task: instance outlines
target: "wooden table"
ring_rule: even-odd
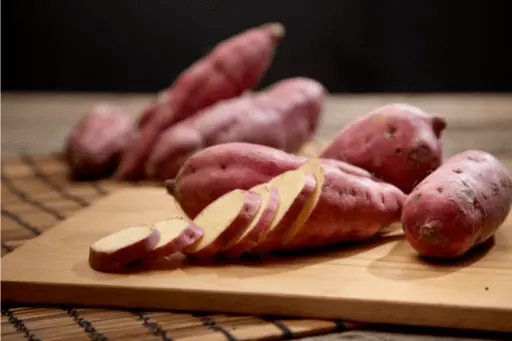
[[[339,95],[330,97],[318,133],[318,138],[324,142],[332,139],[338,130],[350,121],[378,106],[392,102],[405,102],[418,106],[426,111],[439,113],[447,119],[448,125],[443,137],[445,157],[466,149],[472,148],[483,149],[499,157],[508,169],[512,173],[512,95],[489,94],[411,95],[395,94],[393,95]],[[85,94],[77,93],[55,94],[38,94],[8,93],[2,95],[2,158],[25,152],[32,154],[46,154],[60,151],[70,129],[83,113],[94,104],[101,101],[117,104],[124,108],[131,117],[136,117],[153,96],[149,94]],[[412,331],[357,331],[306,338],[308,340],[478,340],[469,336],[428,335],[429,331],[416,330]],[[478,341],[484,336],[479,336]]]

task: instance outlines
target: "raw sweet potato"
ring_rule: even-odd
[[[299,168],[307,174],[313,176],[315,180],[315,187],[312,193],[309,197],[298,217],[290,226],[279,242],[279,244],[285,244],[291,241],[301,230],[316,207],[323,191],[324,181],[325,183],[324,168],[320,160],[316,159],[311,159]]]
[[[210,204],[194,219],[194,224],[200,227],[204,230],[204,235],[198,241],[184,249],[182,253],[199,258],[207,257],[211,257],[222,251],[231,244],[233,240],[237,240],[243,234],[257,214],[261,203],[260,195],[252,191],[235,190],[227,193]]]
[[[315,132],[321,115],[326,92],[321,84],[311,79],[303,78],[291,78],[278,82],[264,91],[220,102],[197,113],[193,116],[174,125],[160,135],[148,159],[146,170],[149,177],[161,179],[173,178],[189,156],[202,149],[214,145],[232,142],[245,142],[269,146],[289,152],[294,152],[310,139]]]
[[[279,202],[275,216],[267,232],[261,237],[259,242],[254,247],[247,250],[248,253],[261,254],[266,253],[272,250],[277,246],[281,244],[282,239],[289,230],[293,224],[298,218],[314,192],[316,187],[316,182],[314,176],[308,174],[301,169],[288,171],[273,178],[269,183],[277,188],[279,195]]]
[[[160,238],[159,230],[154,227],[146,226],[130,226],[108,235],[100,239],[90,246],[89,251],[89,264],[93,269],[103,272],[115,272],[121,270],[126,265],[132,262],[143,258],[153,250],[159,242]]]
[[[448,258],[454,258],[464,254],[475,246],[484,242],[493,236],[509,214],[512,203],[512,179],[505,167],[493,156],[487,152],[476,150],[467,150],[451,157],[435,171],[424,179],[410,194],[405,203],[402,214],[402,220],[406,238],[412,247],[420,254],[427,257]]]
[[[307,162],[308,158],[288,153],[278,149],[249,143],[228,143],[209,147],[196,153],[186,161],[174,179],[169,179],[165,183],[168,192],[176,198],[187,215],[193,218],[205,207],[220,196],[234,189],[249,189],[259,184],[265,183],[284,172],[296,169]],[[333,160],[321,160],[322,164],[337,168],[347,173],[353,174],[359,177],[372,178],[371,174],[364,170],[341,161]]]
[[[275,22],[252,28],[221,42],[206,56],[197,61],[179,75],[171,86],[160,94],[156,103],[150,104],[143,114],[139,122],[140,136],[131,146],[125,154],[117,171],[117,176],[121,178],[133,178],[142,176],[144,171],[144,165],[159,134],[172,125],[221,100],[236,97],[255,86],[260,80],[272,62],[275,50],[285,31],[283,25]]]
[[[158,231],[160,235],[160,239],[158,244],[144,258],[145,261],[151,261],[166,257],[174,253],[179,252],[191,245],[204,235],[204,230],[187,219],[182,217],[174,217],[155,223],[154,226]]]
[[[123,152],[135,138],[135,130],[133,124],[132,119],[128,116],[119,108],[112,105],[102,104],[97,104],[78,121],[71,131],[66,141],[64,154],[71,171],[71,174],[74,179],[92,179],[106,177],[112,175],[118,165]]]
[[[438,115],[429,114],[412,105],[395,103],[380,107],[350,124],[340,131],[332,142],[320,153],[320,157],[341,160],[368,170],[377,177],[396,186],[406,193],[410,192],[416,184],[442,164],[441,135],[446,126],[446,121]]]
[[[264,183],[251,188],[249,191],[259,194],[261,199],[261,204],[258,213],[244,232],[238,239],[234,239],[231,243],[227,245],[225,249],[222,253],[231,257],[235,258],[257,245],[258,243],[266,233],[271,226],[272,221],[276,215],[279,202],[279,193],[276,187],[268,183]]]
[[[380,229],[400,220],[401,209],[406,197],[401,190],[392,185],[367,178],[358,177],[324,165],[324,182],[321,195],[307,221],[292,239],[283,239],[283,243],[274,249],[305,248],[342,242],[359,241],[369,238],[376,234]]]

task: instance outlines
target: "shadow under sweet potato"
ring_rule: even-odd
[[[452,259],[435,259],[422,257],[404,240],[399,242],[384,256],[371,263],[368,267],[368,271],[376,277],[394,280],[417,280],[429,278],[440,277],[458,271],[475,263],[482,259],[495,245],[495,238],[490,238],[489,240],[473,248],[465,254],[459,257]]]

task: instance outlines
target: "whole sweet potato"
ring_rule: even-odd
[[[270,23],[247,30],[221,42],[206,56],[198,60],[180,74],[169,88],[161,92],[156,103],[150,103],[139,120],[140,136],[132,145],[124,155],[120,166],[117,171],[117,176],[121,178],[135,178],[143,175],[145,162],[159,134],[172,125],[221,100],[236,97],[255,86],[260,80],[272,62],[275,50],[285,31],[283,25],[276,23]]]
[[[204,207],[224,194],[234,189],[247,189],[269,181],[274,177],[290,170],[296,169],[307,162],[308,158],[302,156],[291,154],[275,148],[243,142],[235,142],[209,147],[194,154],[187,159],[174,179],[170,179],[165,182],[168,192],[176,198],[188,216],[193,217],[199,213]],[[358,177],[371,179],[372,175],[367,171],[341,161],[321,159],[322,163],[331,167],[339,169],[345,173],[352,174]]]
[[[450,258],[461,256],[475,246],[484,242],[493,236],[510,212],[512,201],[512,179],[505,167],[493,156],[487,152],[476,150],[467,150],[451,157],[435,171],[424,179],[409,195],[404,205],[402,219],[406,238],[412,247],[420,254],[427,257]]]
[[[76,179],[91,179],[109,176],[113,174],[120,160],[121,155],[124,151],[135,138],[135,131],[132,119],[126,115],[120,108],[111,105],[103,104],[97,104],[78,121],[71,131],[67,139],[64,149],[65,158],[71,170],[71,175]]]
[[[273,147],[289,152],[294,152],[310,139],[316,130],[323,107],[326,91],[321,84],[311,79],[303,78],[291,78],[279,82],[262,92],[220,102],[199,112],[193,116],[172,126],[160,135],[148,159],[146,170],[148,176],[161,179],[173,178],[188,157],[196,152],[209,146],[231,142],[245,142]]]
[[[446,126],[446,121],[438,115],[429,114],[416,107],[406,104],[393,103],[380,107],[350,124],[340,131],[332,142],[320,153],[320,157],[342,160],[365,169],[377,177],[396,186],[406,193],[410,192],[416,184],[441,165],[442,161],[441,135]]]

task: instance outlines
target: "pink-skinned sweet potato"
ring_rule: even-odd
[[[280,244],[284,237],[299,217],[304,208],[313,194],[316,187],[316,182],[314,177],[300,169],[296,170],[288,171],[273,178],[269,183],[277,188],[279,195],[279,203],[276,214],[271,223],[270,227],[255,246],[246,251],[252,254],[263,254],[273,250]]]
[[[365,240],[373,236],[383,228],[399,221],[403,204],[407,196],[401,190],[390,184],[348,174],[330,166],[324,166],[324,181],[321,195],[308,219],[296,235],[289,242],[285,239],[276,249],[288,249],[303,248],[345,242]]]
[[[440,166],[442,161],[441,135],[447,124],[443,118],[437,115],[427,113],[416,107],[407,104],[393,103],[378,108],[351,123],[340,131],[330,144],[321,151],[320,157],[341,160],[365,169],[384,181],[392,184],[401,189],[404,193],[408,193],[425,177]]]
[[[149,177],[160,179],[173,178],[188,157],[198,151],[210,146],[232,142],[244,142],[268,146],[288,152],[295,152],[310,139],[315,132],[322,112],[326,91],[321,84],[312,79],[296,77],[280,81],[263,91],[220,102],[197,113],[193,116],[172,126],[160,135],[148,159],[146,166],[146,172]]]
[[[140,136],[124,154],[116,174],[120,179],[132,179],[144,176],[144,165],[159,135],[170,126],[219,101],[239,96],[256,85],[261,79],[272,62],[278,43],[284,37],[285,29],[281,23],[270,23],[246,30],[219,43],[214,48],[208,55],[198,60],[181,73],[169,88],[160,93],[156,103],[149,104],[139,121]]]
[[[234,189],[243,189],[247,190],[259,184],[265,183],[284,172],[296,169],[310,160],[306,157],[288,153],[278,149],[249,143],[235,142],[209,147],[196,153],[187,159],[174,179],[169,179],[164,182],[169,194],[173,195],[180,204],[185,213],[190,217],[195,217],[203,208],[222,195]],[[322,164],[337,168],[344,172],[365,178],[373,178],[369,172],[341,161],[321,159]]]
[[[437,258],[455,258],[465,254],[475,246],[484,242],[493,236],[509,214],[512,203],[512,180],[510,174],[497,158],[486,152],[478,150],[467,150],[451,157],[441,166],[422,181],[408,196],[403,208],[402,219],[406,238],[410,245],[422,256]]]
[[[257,214],[261,205],[261,198],[259,194],[254,192],[241,190],[237,189],[229,192],[212,202],[200,212],[194,220],[193,223],[204,230],[204,234],[201,238],[191,245],[185,248],[181,253],[198,258],[203,258],[212,257],[223,251],[241,236],[249,226]]]
[[[135,139],[135,131],[133,120],[128,116],[118,107],[108,104],[100,103],[95,105],[75,124],[67,138],[64,148],[65,159],[69,166],[72,178],[76,180],[89,180],[107,177],[113,174],[120,161],[122,154]]]
[[[159,230],[150,226],[138,225],[127,227],[106,236],[98,240],[91,245],[89,249],[89,255],[88,262],[92,269],[102,272],[116,272],[124,269],[126,265],[135,261],[142,259],[152,251],[159,242],[160,238]]]
[[[158,243],[143,259],[147,262],[160,259],[181,251],[194,243],[204,235],[204,230],[187,219],[183,217],[173,217],[153,224],[154,228],[157,229],[160,235],[160,239]]]
[[[239,256],[256,246],[266,233],[271,226],[271,224],[276,215],[280,200],[278,189],[274,185],[267,183],[263,183],[252,188],[248,191],[254,192],[259,194],[261,199],[261,205],[257,214],[251,223],[240,237],[234,240],[228,245],[222,253],[223,254],[233,258],[239,257]]]

